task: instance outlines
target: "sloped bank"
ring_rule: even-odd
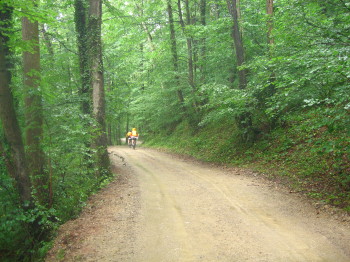
[[[287,185],[292,192],[304,194],[318,201],[320,205],[327,207],[331,205],[350,212],[350,162],[349,158],[350,146],[350,140],[346,130],[336,130],[321,120],[328,117],[311,111],[306,114],[289,116],[280,127],[266,134],[261,134],[255,142],[249,145],[237,141],[237,131],[232,123],[222,123],[208,126],[195,130],[188,125],[183,123],[177,126],[172,132],[166,133],[148,134],[145,142],[146,146],[165,149],[172,152],[192,156],[202,161],[219,163],[249,168],[271,179]]]

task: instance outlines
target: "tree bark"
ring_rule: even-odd
[[[188,82],[192,89],[195,91],[194,71],[193,66],[193,57],[192,38],[190,37],[186,37],[187,49],[187,53],[188,59],[187,57],[188,71]],[[186,25],[190,25],[191,21],[190,15],[189,4],[188,0],[185,0],[186,18],[186,24],[185,24],[182,13],[181,0],[178,0],[178,9],[180,21],[181,26],[184,34],[186,34],[185,30],[186,26]]]
[[[10,88],[11,76],[10,67],[11,69],[11,64],[9,60],[9,56],[10,52],[8,46],[9,39],[7,30],[11,25],[12,8],[5,4],[1,13],[0,16],[2,22],[0,26],[0,117],[5,135],[6,138],[10,146],[11,156],[13,162],[7,168],[13,168],[13,170],[9,170],[9,174],[12,174],[16,182],[16,186],[19,193],[22,204],[27,202],[32,203],[31,188],[31,182],[29,176],[25,154],[24,146],[19,125],[17,119],[13,102],[13,96]]]
[[[118,145],[122,145],[121,136],[122,138],[121,129],[121,117],[119,114],[116,128],[116,144]]]
[[[274,4],[273,0],[266,0],[266,11],[268,19],[267,20],[267,39],[268,51],[268,55],[270,59],[273,55],[274,43],[274,39],[272,35],[273,25],[273,6]],[[271,75],[269,80],[270,82],[270,90],[271,94],[274,93],[275,88],[274,84],[275,78],[275,73],[271,71]]]
[[[110,164],[107,149],[107,140],[105,116],[105,101],[104,82],[103,67],[102,54],[101,31],[102,9],[102,0],[90,0],[89,13],[89,60],[91,81],[90,84],[92,92],[92,101],[93,109],[92,113],[97,125],[97,131],[95,135],[93,147],[95,148],[97,161],[97,175],[101,177],[102,175],[110,173]]]
[[[274,39],[272,35],[273,25],[273,8],[274,4],[273,0],[266,0],[266,4],[267,22],[267,38],[268,58],[271,59],[273,55],[274,45]],[[268,81],[269,83],[267,87],[267,96],[270,97],[274,94],[276,90],[275,83],[276,77],[275,73],[271,68],[271,71],[270,76]],[[271,124],[274,125],[274,123]]]
[[[113,133],[112,132],[112,124],[110,123],[108,123],[107,128],[108,134],[107,138],[108,136],[108,144],[109,146],[113,145],[112,140]]]
[[[206,59],[206,38],[202,38],[200,41],[201,43],[200,52],[201,60],[201,64],[199,68],[201,75],[200,79],[202,83],[204,83],[206,78],[206,63],[205,65]],[[206,0],[200,0],[200,21],[202,26],[205,27],[206,25]]]
[[[234,41],[236,57],[237,61],[238,72],[239,82],[239,88],[241,89],[245,89],[247,85],[247,70],[245,69],[240,69],[241,66],[244,65],[245,59],[245,55],[244,50],[243,43],[240,30],[239,27],[239,20],[238,15],[239,17],[238,9],[237,0],[227,0],[227,3],[228,9],[233,19],[233,23],[232,36]]]
[[[91,98],[90,79],[88,58],[87,25],[88,8],[88,4],[87,0],[75,0],[74,4],[75,10],[74,16],[75,22],[75,27],[77,35],[78,54],[79,60],[79,64],[81,79],[81,86],[79,90],[82,100],[81,105],[83,113],[87,115],[91,115]]]
[[[48,178],[44,171],[44,165],[45,161],[44,157],[44,153],[42,149],[41,144],[43,137],[43,123],[42,100],[40,89],[40,60],[39,37],[38,21],[32,21],[26,17],[22,17],[22,37],[24,42],[28,43],[30,50],[23,51],[23,63],[25,95],[25,107],[26,129],[26,138],[27,152],[28,168],[34,186],[36,190],[36,195],[39,202],[43,205],[45,205],[48,198]],[[37,4],[36,0],[33,1]]]
[[[171,51],[173,60],[173,64],[175,75],[175,82],[178,86],[177,87],[177,93],[178,99],[182,108],[183,111],[184,109],[184,99],[182,91],[180,88],[179,65],[178,67],[178,57],[177,50],[176,37],[174,25],[174,21],[172,8],[170,0],[167,0],[167,9],[169,20],[170,37],[171,45]]]

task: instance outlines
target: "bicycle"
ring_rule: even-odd
[[[131,146],[134,150],[136,146],[136,144],[137,138],[135,137],[131,137],[129,140],[129,146],[131,149]]]

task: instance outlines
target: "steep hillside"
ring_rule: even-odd
[[[302,113],[298,112],[285,117],[278,127],[268,133],[258,135],[255,142],[249,144],[242,142],[233,123],[226,122],[208,126],[195,130],[188,125],[183,123],[169,134],[160,134],[156,136],[149,136],[146,145],[161,148],[165,148],[173,152],[192,156],[200,160],[248,167],[265,174],[270,178],[287,184],[295,192],[303,193],[322,202],[343,208],[350,212],[350,161],[349,157],[350,147],[350,140],[348,132],[344,125],[347,123],[346,118],[334,118],[327,115],[325,110],[310,110]]]

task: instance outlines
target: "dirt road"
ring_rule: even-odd
[[[265,182],[240,169],[226,169],[179,158],[152,150],[139,148],[133,150],[126,147],[110,147],[111,160],[118,166],[117,171],[122,174],[119,179],[106,188],[98,195],[94,196],[80,218],[62,226],[54,248],[49,255],[46,261],[126,261],[143,262],[188,261],[255,261],[291,261],[295,262],[308,261],[350,261],[350,231],[349,222],[334,219],[329,215],[320,211],[301,197],[284,190],[277,190],[272,183]]]

